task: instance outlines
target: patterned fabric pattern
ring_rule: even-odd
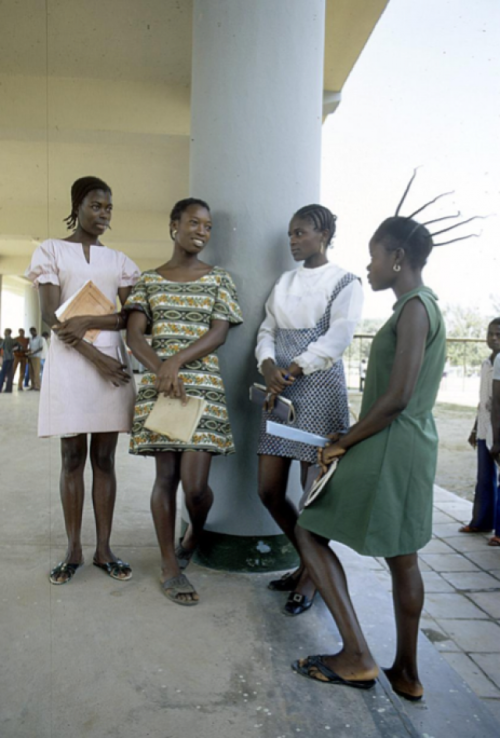
[[[281,395],[292,401],[296,412],[296,419],[292,426],[315,434],[324,435],[348,430],[349,424],[349,410],[343,363],[340,359],[330,369],[299,376],[292,385],[286,388]],[[326,333],[329,327],[330,313],[332,304],[343,288],[358,278],[349,272],[336,285],[329,300],[325,313],[315,327],[304,329],[278,329],[276,337],[276,365],[286,367],[313,342]],[[267,419],[284,424],[276,415],[263,410],[257,454],[261,454],[291,458],[315,464],[317,457],[317,447],[267,434],[266,429]]]
[[[193,282],[181,283],[168,281],[154,270],[145,272],[136,284],[125,305],[125,310],[142,312],[146,315],[151,331],[153,349],[162,360],[174,355],[200,338],[208,331],[212,320],[225,320],[233,324],[242,323],[242,315],[237,300],[236,288],[229,274],[216,266],[210,273]],[[220,454],[230,454],[235,450],[227,412],[224,386],[220,374],[218,357],[215,352],[183,366],[179,374],[184,383],[187,394],[205,399],[207,407],[189,444],[173,440],[144,428],[144,423],[158,395],[154,387],[155,374],[147,372],[141,376],[135,408],[129,453],[147,455],[163,451],[202,450]]]

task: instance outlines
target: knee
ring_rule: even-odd
[[[208,486],[203,487],[198,485],[187,485],[183,484],[186,502],[188,509],[196,509],[204,507],[211,499],[211,494]]]
[[[115,455],[114,450],[110,451],[105,449],[100,449],[92,451],[91,460],[93,469],[105,474],[110,474],[114,472]]]
[[[275,507],[279,500],[279,495],[276,491],[276,489],[269,486],[265,484],[261,484],[258,489],[258,493],[261,501],[266,508],[271,510]]]
[[[79,471],[83,471],[86,455],[83,449],[76,447],[62,449],[62,468],[64,473],[69,474],[74,473]]]

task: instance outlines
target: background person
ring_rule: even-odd
[[[470,445],[477,451],[477,479],[474,496],[473,513],[471,521],[459,529],[459,533],[475,533],[488,532],[495,528],[495,534],[487,544],[491,546],[500,546],[500,501],[498,491],[498,468],[490,451],[493,444],[493,431],[491,418],[493,385],[493,366],[496,357],[500,351],[500,317],[489,323],[487,334],[487,344],[493,353],[483,361],[481,368],[479,402],[476,420],[468,440]]]
[[[27,367],[27,353],[29,345],[29,340],[25,335],[25,330],[20,327],[18,335],[14,340],[18,344],[18,348],[14,352],[13,376],[14,376],[19,366],[18,385],[18,390],[23,391],[23,383]]]
[[[128,368],[126,352],[120,332],[125,326],[124,316],[120,313],[103,316],[79,316],[60,323],[55,315],[56,309],[90,280],[114,303],[118,296],[122,305],[140,274],[138,268],[125,254],[105,247],[99,240],[109,227],[112,214],[112,194],[109,185],[95,177],[85,177],[75,181],[71,189],[71,212],[66,221],[73,234],[66,239],[48,239],[36,249],[26,275],[38,287],[43,320],[53,331],[41,389],[39,420],[39,437],[60,436],[62,465],[60,481],[61,497],[68,540],[66,556],[50,573],[50,583],[57,585],[68,583],[83,563],[81,532],[84,497],[84,472],[88,451],[88,434],[90,434],[90,458],[93,472],[92,495],[96,523],[97,541],[93,563],[114,579],[127,580],[133,575],[130,566],[116,557],[109,546],[116,493],[114,462],[118,433],[130,431],[135,393]],[[101,329],[93,345],[82,339],[90,328]]]
[[[266,303],[266,316],[258,332],[256,357],[273,405],[275,397],[282,396],[292,401],[296,412],[295,427],[321,435],[345,431],[349,426],[349,410],[342,355],[351,342],[362,311],[363,295],[359,278],[327,260],[326,251],[336,231],[336,217],[328,208],[314,204],[303,207],[294,214],[289,226],[290,250],[295,261],[303,263],[298,269],[284,273],[277,282]],[[259,459],[259,496],[274,519],[296,548],[295,526],[298,514],[296,508],[286,496],[288,477],[291,463],[294,459],[301,462],[301,479],[304,487],[310,465],[316,462],[316,449],[312,446],[266,434],[267,419],[279,421],[271,412],[263,411],[258,449]],[[299,570],[269,583],[271,589],[291,592],[283,612],[288,615],[299,615],[312,606],[315,587],[301,561]]]
[[[31,327],[30,331],[29,350],[27,355],[31,385],[31,390],[38,391],[40,390],[40,375],[41,359],[43,348],[43,340],[41,336],[39,336],[35,327]]]
[[[170,231],[174,244],[173,256],[167,263],[143,274],[129,297],[125,309],[130,312],[127,328],[127,343],[135,356],[148,370],[141,376],[129,449],[132,454],[155,457],[156,475],[151,498],[151,508],[161,554],[161,581],[163,593],[176,604],[190,606],[198,604],[199,595],[183,573],[201,538],[205,522],[213,501],[213,494],[207,482],[213,454],[229,454],[235,451],[226,407],[225,392],[216,351],[225,341],[230,327],[242,322],[235,286],[228,272],[199,260],[199,255],[210,239],[212,224],[209,206],[202,200],[188,198],[177,203],[171,213]],[[207,400],[207,407],[190,442],[186,443],[146,430],[144,423],[159,393],[185,399],[186,393]],[[191,522],[183,538],[175,549],[176,494],[181,481]],[[149,329],[152,334],[151,346],[144,336]]]
[[[0,372],[0,392],[2,392],[4,383],[6,383],[6,389],[3,391],[7,393],[12,393],[12,389],[14,373],[14,352],[16,348],[21,349],[23,348],[16,340],[12,338],[12,331],[10,328],[6,328],[4,332],[4,339],[0,340],[0,347],[3,353],[3,360]]]

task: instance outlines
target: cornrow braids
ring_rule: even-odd
[[[385,248],[389,251],[394,251],[400,248],[404,250],[412,268],[423,268],[433,248],[455,242],[478,236],[478,234],[471,234],[459,237],[440,243],[434,243],[433,237],[445,233],[482,217],[475,216],[437,231],[431,234],[426,226],[445,220],[450,220],[460,217],[461,212],[451,215],[437,218],[420,223],[414,219],[416,215],[440,199],[454,193],[450,192],[442,193],[420,207],[409,216],[403,216],[399,215],[402,206],[406,199],[417,173],[417,169],[415,169],[397,207],[395,215],[383,221],[376,231],[373,237],[374,241],[383,241]]]
[[[328,231],[328,236],[327,245],[330,245],[336,231],[336,223],[337,217],[327,208],[321,205],[315,204],[311,204],[301,208],[292,216],[303,219],[307,219],[313,224],[314,230],[319,232],[324,231]]]
[[[412,268],[421,268],[425,265],[434,245],[431,235],[426,226],[412,219],[400,216],[392,216],[381,223],[373,235],[373,241],[382,241],[387,251],[396,251],[399,247],[404,250],[408,259],[409,263]]]
[[[74,230],[76,226],[78,218],[78,210],[84,199],[91,191],[100,190],[112,194],[111,188],[102,180],[96,177],[91,176],[88,176],[77,179],[72,185],[71,190],[71,214],[63,220],[67,225],[68,230]]]

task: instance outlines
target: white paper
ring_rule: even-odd
[[[266,429],[267,433],[287,439],[304,443],[318,447],[325,447],[330,441],[328,438],[295,428],[288,425],[284,425],[268,420],[266,423]]]

